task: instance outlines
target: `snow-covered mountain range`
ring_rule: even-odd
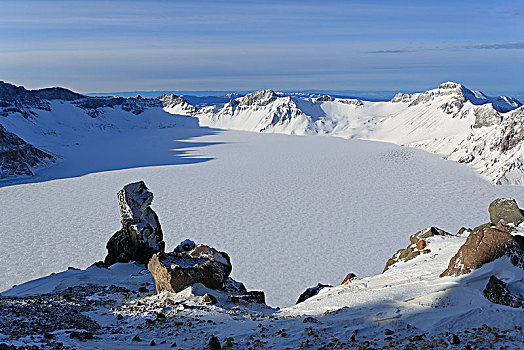
[[[335,98],[330,96],[283,96],[270,90],[259,91],[231,101],[225,105],[201,108],[196,113],[201,125],[211,126],[220,128],[305,135],[309,134],[330,135],[348,138],[359,138],[383,141],[414,147],[441,154],[448,159],[471,165],[496,184],[524,184],[523,152],[521,143],[523,133],[524,109],[518,100],[508,97],[489,97],[477,91],[472,91],[457,83],[448,82],[442,84],[436,89],[414,94],[397,94],[389,102],[371,102],[354,99]]]
[[[434,89],[422,93],[408,94],[398,93],[388,102],[374,102],[323,95],[278,93],[271,90],[259,91],[231,99],[228,103],[211,106],[193,106],[182,97],[166,93],[157,98],[89,97],[61,88],[31,90],[0,82],[0,123],[6,129],[48,154],[61,156],[56,144],[76,144],[80,138],[110,129],[173,127],[181,124],[171,115],[180,115],[198,118],[200,126],[250,131],[305,135],[329,135],[347,138],[358,138],[389,142],[422,149],[443,155],[447,159],[470,165],[495,184],[524,184],[523,148],[524,108],[520,102],[510,97],[489,97],[478,91],[472,91],[460,84],[447,82]],[[32,170],[48,162],[38,161],[29,163],[21,157],[18,165],[2,163],[2,177],[17,175],[5,168],[21,166]],[[15,149],[4,144],[3,149]]]

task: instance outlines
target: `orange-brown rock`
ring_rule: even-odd
[[[345,278],[341,284],[342,285],[347,285],[354,279],[358,277],[353,273],[349,273]]]

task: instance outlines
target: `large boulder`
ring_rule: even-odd
[[[169,253],[160,252],[153,255],[149,261],[147,266],[154,278],[157,292],[168,291],[176,293],[181,291],[186,287],[193,284],[200,283],[209,288],[214,289],[222,289],[232,269],[230,258],[226,253],[218,251],[205,245],[197,245],[190,241],[186,240],[179,245],[173,252]]]
[[[505,225],[511,224],[516,225],[520,224],[524,221],[524,217],[523,212],[518,206],[515,200],[510,198],[502,198],[495,200],[490,204],[488,209],[490,216],[490,220],[494,225],[501,223]]]
[[[483,294],[487,299],[493,303],[512,307],[517,308],[524,307],[524,300],[512,294],[508,289],[505,282],[501,281],[497,277],[492,275],[489,280],[484,290],[483,289]]]
[[[481,227],[473,231],[468,237],[465,243],[459,249],[455,256],[452,257],[447,268],[440,276],[457,276],[469,273],[485,264],[493,261],[504,256],[508,256],[511,260],[512,264],[516,266],[524,267],[524,248],[522,245],[522,238],[519,236],[514,236],[510,233],[514,229],[500,224],[496,227]]]
[[[165,245],[161,228],[160,223],[156,214],[150,207],[154,195],[149,191],[143,181],[127,184],[118,192],[118,196],[121,218],[122,228],[111,237],[107,244],[108,253],[104,262],[106,267],[118,262],[124,263],[133,261],[145,264],[147,264],[152,255],[159,252],[164,252]]]

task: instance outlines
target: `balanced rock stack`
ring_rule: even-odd
[[[146,264],[153,254],[164,251],[165,245],[161,228],[160,223],[156,214],[150,207],[154,195],[149,191],[143,181],[127,184],[125,187],[118,192],[118,196],[120,211],[122,228],[113,235],[108,242],[106,247],[108,252],[104,262],[106,266],[110,266],[116,263],[125,263],[133,261]]]
[[[231,301],[236,302],[242,300],[249,302],[265,303],[264,293],[259,291],[247,291],[244,285],[229,278],[232,268],[229,256],[224,252],[220,252],[213,248],[205,245],[198,245],[187,239],[181,243],[171,253],[165,253],[165,246],[161,226],[157,215],[150,207],[154,195],[149,191],[144,182],[140,181],[126,185],[118,192],[118,196],[121,218],[122,228],[111,237],[107,244],[108,253],[103,264],[106,268],[116,263],[138,262],[147,266],[155,281],[157,293],[167,291],[177,293],[191,285],[199,283],[210,289],[222,290],[228,293]]]

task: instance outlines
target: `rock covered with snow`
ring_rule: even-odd
[[[196,112],[196,108],[185,100],[183,97],[172,94],[162,94],[160,98],[159,98],[162,103],[163,107],[171,112],[175,112],[181,114],[191,115]]]
[[[176,293],[181,291],[188,286],[193,284],[200,283],[209,288],[214,289],[222,289],[228,278],[232,268],[229,256],[225,253],[205,245],[196,245],[193,241],[186,240],[179,245],[173,252],[167,253],[160,252],[153,255],[149,261],[147,266],[154,278],[157,292],[168,291]]]
[[[518,206],[515,200],[511,198],[501,198],[495,200],[490,204],[488,209],[490,216],[490,220],[492,224],[496,224],[501,223],[505,225],[512,224],[517,225],[524,221],[524,217],[523,212]]]
[[[387,261],[385,267],[383,271],[387,271],[391,266],[400,261],[409,261],[421,254],[426,254],[432,251],[426,248],[427,244],[425,240],[430,237],[439,236],[449,236],[450,234],[436,227],[429,227],[414,234],[410,236],[410,244],[407,248],[400,249]]]
[[[483,265],[496,260],[504,256],[509,257],[511,262],[514,266],[524,267],[524,247],[522,244],[522,239],[512,235],[513,229],[500,224],[496,227],[479,227],[470,234],[465,242],[451,259],[447,268],[439,277],[450,276],[458,276],[470,273],[470,272],[483,266]]]
[[[156,214],[150,206],[153,199],[153,195],[148,189],[143,181],[127,184],[117,193],[119,204],[121,217],[122,229],[116,232],[110,239],[107,244],[108,253],[105,259],[105,265],[109,266],[117,262],[125,263],[126,262],[134,261],[146,264],[151,256],[156,253],[164,251],[165,245],[163,239],[163,235],[159,220]]]
[[[248,94],[241,98],[241,104],[248,106],[254,105],[259,106],[265,106],[275,101],[279,96],[272,90],[261,90]]]
[[[34,176],[32,169],[46,165],[56,161],[56,158],[52,155],[41,150],[27,143],[22,139],[16,135],[8,131],[0,124],[0,179],[21,176]]]

